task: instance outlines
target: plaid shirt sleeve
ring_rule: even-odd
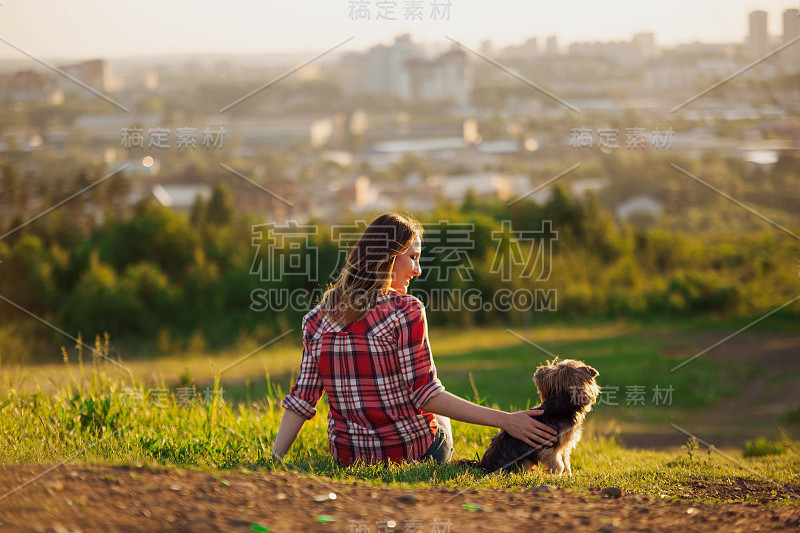
[[[309,348],[308,331],[307,326],[309,319],[308,314],[302,321],[303,337],[303,353],[300,371],[295,384],[282,402],[282,407],[293,411],[308,420],[316,415],[316,406],[323,392],[323,382],[318,371],[316,359]]]
[[[425,310],[421,302],[412,296],[404,303],[403,310],[399,313],[398,328],[398,355],[400,363],[401,372],[409,391],[409,399],[416,408],[422,410],[422,406],[429,400],[443,391],[444,387],[437,376],[428,339],[428,331]]]

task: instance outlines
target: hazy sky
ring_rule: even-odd
[[[577,40],[628,40],[633,33],[653,30],[660,45],[697,40],[708,42],[742,41],[747,32],[747,14],[756,9],[768,11],[770,33],[782,34],[782,12],[798,3],[784,0],[549,0],[450,0],[450,20],[434,20],[431,16],[432,2],[444,3],[448,0],[419,0],[423,7],[423,21],[404,21],[404,8],[409,0],[383,0],[385,4],[396,6],[394,14],[398,21],[374,20],[380,0],[363,0],[371,8],[372,20],[350,20],[350,7],[354,0],[233,0],[223,1],[193,0],[0,0],[0,36],[33,54],[49,58],[79,58],[196,53],[264,53],[298,51],[318,53],[351,36],[356,37],[343,48],[358,51],[378,42],[389,42],[400,32],[412,32],[416,41],[444,41],[445,34],[472,47],[488,37],[500,46],[522,41],[525,37],[557,35],[562,46]],[[0,40],[0,59],[25,57]]]

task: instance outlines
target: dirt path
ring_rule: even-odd
[[[112,532],[163,531],[167,532],[304,531],[377,532],[389,531],[446,532],[477,531],[748,531],[798,531],[800,527],[800,506],[769,506],[775,486],[742,480],[732,485],[687,487],[686,501],[674,502],[628,494],[615,498],[603,497],[599,489],[587,494],[563,491],[554,487],[518,491],[502,490],[483,492],[447,488],[414,490],[401,487],[343,483],[283,473],[236,472],[204,472],[101,466],[63,465],[28,486],[0,500],[0,532]],[[0,465],[0,496],[45,470],[48,465]],[[731,499],[748,495],[756,499],[763,498],[764,503],[693,503],[689,500],[702,494]]]
[[[748,364],[760,367],[764,370],[749,382],[740,394],[702,413],[701,418],[704,424],[719,435],[724,444],[728,433],[732,436],[743,433],[755,437],[758,430],[775,434],[775,422],[782,414],[800,408],[800,336],[769,335],[754,333],[745,333],[706,354],[712,360],[735,364]]]
[[[800,408],[800,336],[796,335],[746,331],[700,356],[721,363],[735,365],[750,365],[762,369],[737,395],[711,407],[676,417],[671,421],[715,445],[740,448],[746,440],[762,436],[773,438],[780,437],[775,423],[783,416]],[[730,334],[721,332],[696,332],[677,339],[674,333],[646,332],[644,336],[666,338],[669,344],[661,350],[663,355],[675,359],[675,366],[714,345]],[[622,434],[620,438],[626,446],[646,448],[674,448],[686,442],[686,436],[665,423],[661,428],[645,428],[639,433],[635,428]],[[800,426],[788,424],[780,424],[790,437],[800,438]],[[691,362],[680,368],[676,372],[691,372]]]

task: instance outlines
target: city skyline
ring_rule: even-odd
[[[135,5],[107,5],[93,1],[78,5],[66,5],[50,0],[27,2],[7,0],[0,5],[0,37],[33,55],[60,60],[75,60],[93,57],[118,58],[181,55],[281,54],[320,51],[330,48],[348,37],[354,37],[338,51],[360,51],[378,43],[388,43],[398,34],[411,33],[417,41],[447,43],[446,35],[475,48],[488,38],[498,48],[522,43],[530,37],[536,37],[543,51],[547,37],[556,36],[561,49],[572,42],[629,40],[636,33],[654,33],[660,47],[692,42],[744,42],[749,32],[749,15],[754,11],[767,11],[767,35],[779,37],[783,30],[783,13],[798,6],[784,1],[729,0],[724,3],[715,0],[674,2],[667,6],[643,5],[630,0],[609,1],[603,4],[574,2],[539,9],[507,0],[500,0],[489,7],[462,0],[449,0],[449,13],[441,9],[442,0],[422,0],[421,20],[402,21],[405,0],[381,3],[396,6],[392,14],[399,20],[377,20],[376,0],[311,1],[303,4],[255,5],[245,2],[229,3],[224,12],[230,16],[230,23],[221,25],[218,7],[210,3],[178,1],[165,6],[153,0],[143,0]],[[24,54],[0,41],[0,60],[25,59]],[[370,20],[354,20],[357,6],[369,8]],[[439,19],[434,19],[429,11],[436,2],[440,5]]]

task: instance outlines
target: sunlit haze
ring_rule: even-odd
[[[97,0],[66,2],[55,0],[3,0],[0,4],[0,37],[33,54],[53,58],[126,57],[183,54],[249,54],[322,51],[351,36],[355,37],[343,49],[362,50],[377,42],[390,42],[395,34],[410,32],[417,41],[444,42],[446,34],[473,47],[486,38],[501,46],[517,43],[533,35],[542,40],[554,34],[562,46],[574,41],[627,40],[636,32],[654,32],[660,46],[696,41],[711,42],[741,42],[747,34],[747,13],[757,9],[769,12],[769,33],[779,36],[782,11],[797,6],[784,0],[680,0],[669,2],[645,2],[629,0],[547,2],[450,0],[449,20],[436,20],[431,15],[433,0],[422,1],[422,20],[404,21],[405,0],[383,3],[395,5],[394,20],[377,20],[377,1],[361,2],[372,9],[370,20],[353,20],[353,0],[309,0],[301,2],[262,2],[235,0],[231,2],[141,0],[137,2],[104,2]],[[22,59],[20,52],[0,42],[0,59]]]

